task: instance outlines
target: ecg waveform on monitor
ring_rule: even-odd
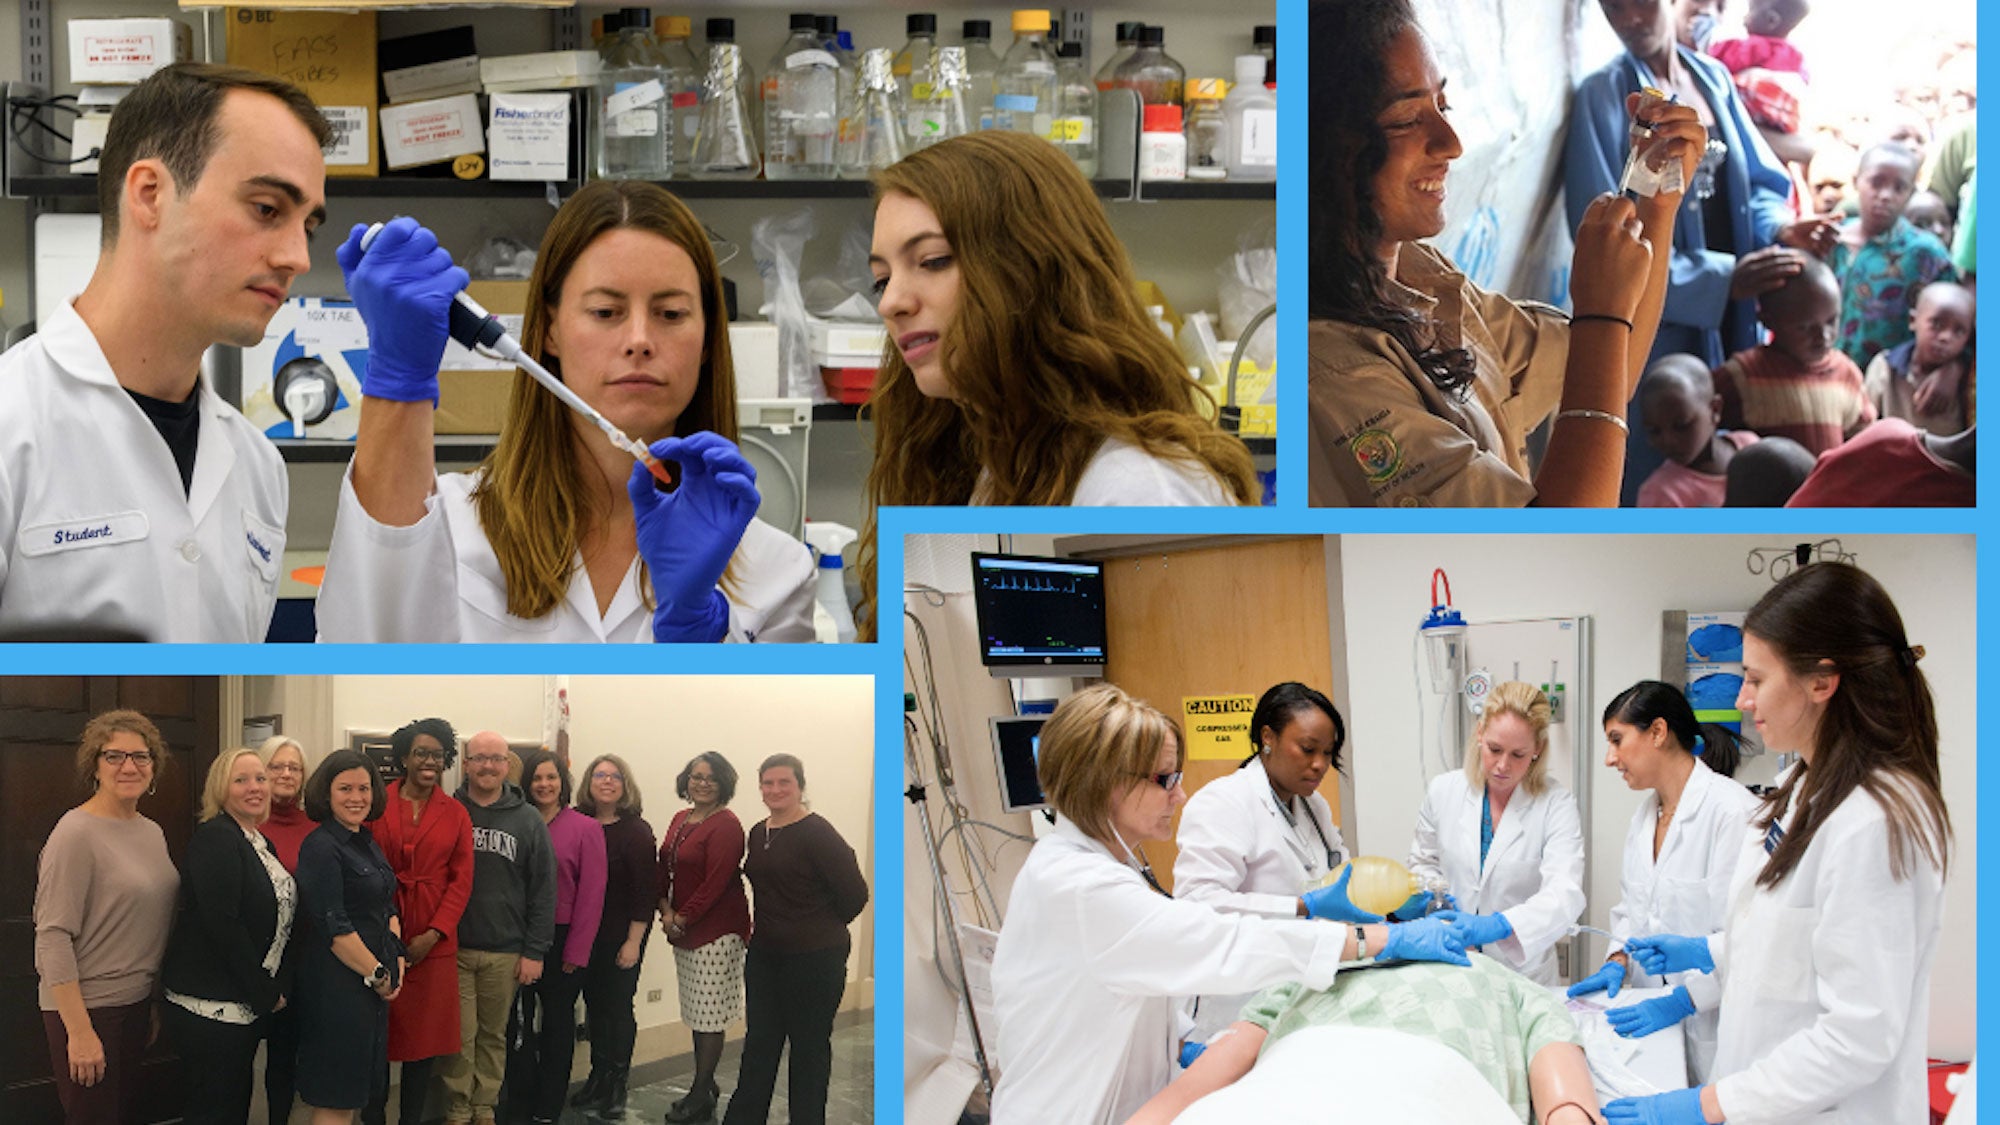
[[[993,570],[982,575],[982,582],[986,589],[996,592],[1043,593],[1090,597],[1091,591],[1086,589],[1081,574],[1044,571],[1005,571]]]

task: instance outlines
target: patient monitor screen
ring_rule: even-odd
[[[1038,760],[1040,732],[1047,717],[1039,716],[997,717],[989,719],[993,744],[1005,808],[1010,812],[1044,808],[1046,802],[1038,781]]]
[[[991,667],[1055,665],[1102,665],[1105,660],[1106,629],[1103,564],[1076,560],[976,553],[972,557],[976,611],[984,665]]]

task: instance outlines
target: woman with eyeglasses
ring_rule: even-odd
[[[729,807],[738,781],[737,770],[719,753],[709,750],[690,760],[676,779],[676,791],[690,806],[674,815],[659,853],[659,910],[663,927],[674,950],[681,1017],[692,1033],[696,1068],[687,1096],[673,1105],[665,1119],[673,1124],[711,1121],[720,1096],[715,1078],[727,1026],[743,1014],[745,944],[750,934],[750,915],[740,871],[745,849],[745,831]]]
[[[746,1030],[737,1083],[723,1125],[764,1125],[774,1091],[780,1054],[789,1043],[788,1118],[795,1125],[823,1125],[832,1063],[831,1030],[844,990],[851,939],[848,927],[867,904],[870,890],[851,848],[828,821],[806,806],[804,767],[797,757],[782,753],[765,758],[759,769],[760,795],[770,815],[749,831],[743,870],[754,892],[755,914],[746,956]]]
[[[457,757],[454,728],[441,717],[411,721],[391,734],[391,751],[402,766],[403,776],[387,786],[384,814],[370,823],[371,832],[396,877],[395,907],[402,923],[408,962],[401,993],[389,1009],[388,1059],[400,1064],[400,1120],[419,1121],[436,1060],[460,1053],[460,1014],[456,960],[458,922],[470,898],[473,875],[473,844],[471,819],[462,805],[440,789],[440,782]],[[386,1117],[386,1088],[364,1109],[363,1122],[379,1125]]]
[[[296,877],[299,849],[304,840],[318,826],[304,813],[301,798],[308,769],[304,748],[296,739],[276,734],[259,745],[257,753],[265,763],[270,793],[269,814],[259,827],[286,872]],[[266,1061],[264,1082],[270,1121],[283,1121],[288,1117],[294,1100],[294,1077],[299,1033],[296,1004],[289,1004],[266,1015]],[[296,925],[290,934],[294,943],[299,935]]]
[[[1397,924],[1334,924],[1219,911],[1201,902],[1175,898],[1159,885],[1138,845],[1170,838],[1174,814],[1187,799],[1180,785],[1186,746],[1177,723],[1112,684],[1098,684],[1064,699],[1042,730],[1037,777],[1058,821],[1034,846],[1012,890],[991,967],[1001,1078],[991,1102],[994,1125],[1057,1120],[1096,1123],[1123,1122],[1170,1082],[1179,1047],[1179,998],[1192,993],[1244,993],[1290,980],[1325,989],[1342,961],[1396,958],[1469,964],[1453,929],[1435,918]]]
[[[601,825],[606,863],[605,890],[582,984],[591,1046],[591,1070],[584,1086],[570,1104],[615,1120],[624,1112],[629,1070],[637,1032],[634,1002],[646,939],[655,913],[655,836],[643,816],[642,794],[625,760],[613,753],[595,757],[583,772],[584,787],[575,804],[578,811]]]
[[[58,819],[40,854],[34,916],[39,1000],[58,1092],[67,1123],[121,1125],[139,1120],[140,1065],[151,1035],[152,1001],[175,912],[180,879],[159,826],[137,810],[141,798],[153,792],[169,752],[156,726],[138,711],[116,710],[95,716],[85,727],[75,757],[77,781],[91,796]]]

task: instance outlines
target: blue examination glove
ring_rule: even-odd
[[[1469,967],[1470,963],[1465,954],[1465,946],[1456,929],[1441,919],[1441,914],[1419,920],[1393,924],[1389,928],[1387,941],[1379,956],[1384,959],[1445,962]]]
[[[1206,1043],[1190,1040],[1184,1042],[1179,1053],[1179,1064],[1182,1069],[1190,1067],[1193,1063],[1206,1049]]]
[[[466,270],[454,266],[449,252],[440,247],[435,236],[414,219],[402,216],[387,223],[364,255],[359,245],[368,227],[358,223],[335,253],[349,292],[368,330],[368,361],[361,385],[364,396],[403,402],[438,401],[438,372],[448,338],[449,312],[454,296],[470,283]]]
[[[1382,916],[1361,910],[1350,902],[1347,896],[1347,886],[1354,870],[1350,864],[1333,884],[1307,891],[1301,897],[1310,918],[1355,923],[1374,923],[1383,921]]]
[[[1438,911],[1433,917],[1447,922],[1455,927],[1467,948],[1496,943],[1513,934],[1513,927],[1503,914],[1484,914],[1464,912],[1456,910]]]
[[[719,435],[706,431],[683,438],[665,438],[649,447],[655,457],[681,466],[678,489],[671,493],[661,492],[645,466],[635,462],[627,487],[635,511],[637,548],[647,566],[655,597],[654,632],[657,642],[719,642],[727,632],[728,603],[716,586],[760,503],[754,469],[733,443]]]
[[[1606,1019],[1618,1034],[1627,1038],[1645,1037],[1673,1026],[1695,1013],[1696,1008],[1686,987],[1678,985],[1672,992],[1665,996],[1621,1007],[1609,1009],[1606,1013]]]
[[[1427,913],[1432,897],[1429,892],[1419,891],[1390,912],[1390,916],[1397,920],[1411,920],[1422,917]]]
[[[1714,965],[1706,936],[1653,935],[1629,939],[1623,949],[1649,973],[1657,976],[1676,972],[1695,971],[1713,973]]]
[[[1612,1125],[1704,1125],[1706,1120],[1701,1109],[1701,1086],[1640,1098],[1623,1098],[1612,1101],[1603,1108],[1604,1119]]]
[[[1573,998],[1599,991],[1607,992],[1607,998],[1616,998],[1624,983],[1626,972],[1624,965],[1615,961],[1608,961],[1595,973],[1578,981],[1567,990],[1567,996]]]

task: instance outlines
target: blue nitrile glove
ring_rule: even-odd
[[[681,465],[678,489],[672,493],[660,492],[646,466],[635,462],[627,487],[635,510],[637,550],[647,565],[657,605],[654,616],[654,639],[663,642],[712,642],[721,640],[727,631],[728,603],[716,586],[760,503],[754,469],[731,441],[706,430],[684,438],[667,438],[650,445],[653,457]]]
[[[1436,916],[1389,925],[1387,941],[1379,956],[1383,959],[1444,962],[1469,967],[1470,963],[1465,953],[1465,947],[1456,929]]]
[[[1706,1121],[1701,1106],[1702,1087],[1694,1087],[1641,1098],[1623,1098],[1612,1101],[1603,1108],[1604,1119],[1612,1125],[1703,1125]]]
[[[1607,998],[1615,999],[1622,987],[1626,976],[1625,966],[1617,961],[1607,961],[1597,972],[1574,983],[1567,991],[1567,997],[1573,998],[1599,991],[1607,992]]]
[[[1657,976],[1675,972],[1695,971],[1713,973],[1714,965],[1706,936],[1651,935],[1627,940],[1623,950],[1650,974]]]
[[[1606,1019],[1618,1034],[1627,1038],[1644,1037],[1673,1026],[1695,1013],[1696,1009],[1686,986],[1678,986],[1668,995],[1634,1004],[1607,1010]]]
[[[1467,948],[1496,943],[1513,934],[1513,926],[1502,913],[1484,914],[1454,910],[1438,911],[1433,917],[1447,922],[1455,927]]]
[[[364,396],[403,402],[438,401],[438,372],[448,338],[449,312],[454,296],[469,284],[468,272],[454,265],[450,253],[439,246],[436,237],[414,219],[402,216],[387,223],[364,255],[359,245],[368,227],[358,223],[335,253],[349,292],[368,330],[368,361],[361,385]]]
[[[1187,1069],[1206,1049],[1206,1043],[1189,1040],[1183,1043],[1179,1055],[1179,1064],[1182,1069]]]
[[[1347,896],[1347,886],[1354,870],[1350,864],[1341,874],[1338,880],[1332,884],[1307,891],[1301,897],[1310,918],[1355,923],[1374,923],[1383,921],[1382,916],[1361,910],[1350,902]]]

